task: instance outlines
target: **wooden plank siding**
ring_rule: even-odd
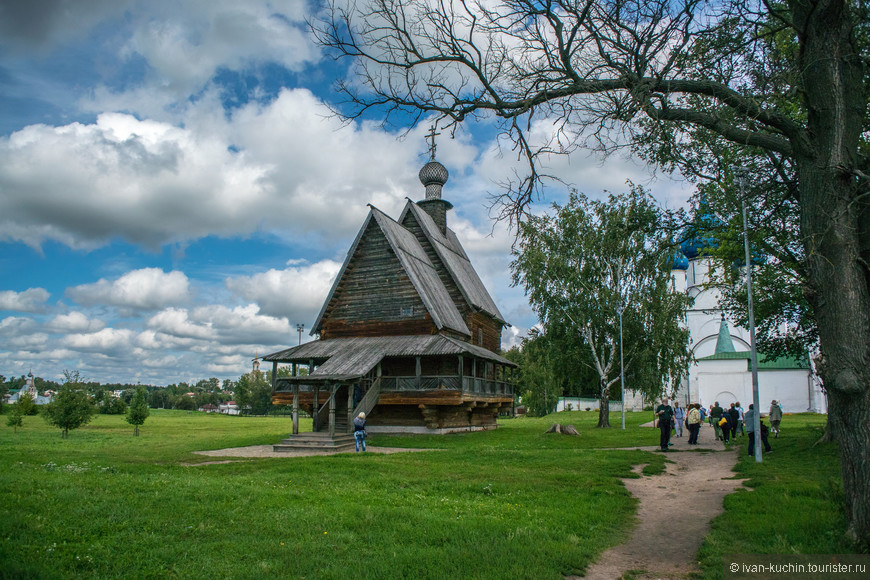
[[[356,251],[324,317],[321,332],[321,339],[355,336],[376,336],[433,334],[437,331],[418,293],[386,239],[372,219],[362,237]]]
[[[472,333],[471,343],[480,346],[494,352],[498,352],[501,345],[502,324],[498,322],[493,318],[485,313],[481,312],[472,312],[467,315],[466,322]]]

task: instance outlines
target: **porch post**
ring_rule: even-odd
[[[338,386],[333,384],[330,388],[329,415],[328,419],[329,421],[329,433],[330,437],[335,437],[335,423],[336,401],[336,395]]]
[[[313,399],[312,416],[313,423],[312,428],[313,433],[318,431],[318,427],[319,401],[319,387],[316,383],[314,387]]]
[[[298,435],[299,431],[298,413],[299,407],[299,385],[294,382],[293,389],[292,419],[292,435]]]
[[[277,361],[273,361],[272,368],[271,386],[272,392],[273,393],[275,392],[275,388],[277,377],[277,373],[278,363]]]
[[[421,386],[421,377],[422,373],[421,364],[421,357],[417,355],[416,360],[416,367],[415,371],[416,375],[416,388],[419,390]]]
[[[464,358],[461,353],[458,358],[458,372],[460,392],[465,392],[464,385],[463,373],[464,371]]]
[[[354,398],[355,384],[349,384],[348,387],[347,415],[347,431],[351,433],[351,429],[353,417],[353,413],[355,410],[353,404]]]

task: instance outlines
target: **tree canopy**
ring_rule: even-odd
[[[125,420],[130,424],[134,426],[134,436],[139,436],[139,426],[143,425],[150,413],[146,400],[146,391],[145,387],[140,386],[136,388],[135,394],[129,406],[126,411],[126,415]]]
[[[612,388],[620,378],[620,317],[622,321],[625,366],[636,380],[628,387],[652,400],[664,391],[674,392],[682,379],[689,362],[688,332],[683,325],[689,298],[674,289],[670,275],[675,244],[667,233],[667,216],[641,187],[634,187],[628,194],[610,195],[606,201],[590,200],[581,194],[573,193],[565,206],[554,206],[554,215],[532,216],[522,223],[512,266],[514,283],[523,286],[545,330],[565,329],[583,345],[583,355],[574,360],[593,369],[599,379],[599,427],[609,426],[609,401]]]
[[[62,430],[62,438],[66,439],[70,430],[75,429],[90,422],[95,412],[95,408],[92,403],[78,371],[64,371],[65,381],[51,402],[43,407],[43,415],[46,421]]]

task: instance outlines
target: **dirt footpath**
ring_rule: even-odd
[[[582,578],[589,580],[617,580],[631,570],[635,579],[682,579],[697,570],[696,554],[709,530],[711,519],[724,511],[723,498],[742,485],[744,480],[734,478],[732,470],[738,458],[734,445],[726,450],[722,443],[714,440],[713,429],[707,425],[703,425],[698,446],[687,446],[688,436],[673,439],[674,445],[666,455],[668,460],[666,472],[656,476],[624,480],[625,486],[640,502],[637,515],[638,524],[628,542],[604,552]],[[737,448],[745,453],[746,437],[738,439]],[[650,435],[657,443],[658,431],[650,428]],[[572,576],[568,580],[576,580],[582,577]],[[640,473],[642,466],[636,466],[636,472]],[[694,517],[686,517],[686,512],[691,512]],[[657,446],[644,449],[656,450]]]

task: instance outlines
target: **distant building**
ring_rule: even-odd
[[[20,389],[16,391],[11,391],[7,399],[10,404],[13,404],[18,401],[20,397],[26,394],[29,394],[36,405],[45,405],[51,402],[53,394],[53,391],[48,391],[43,394],[39,394],[35,386],[35,378],[31,370],[26,377],[25,385]]]

